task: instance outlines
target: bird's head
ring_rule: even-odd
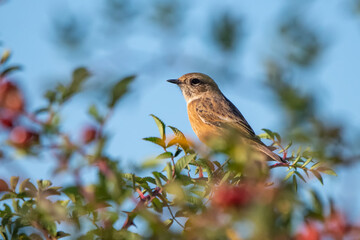
[[[184,75],[177,79],[173,79],[167,80],[168,82],[176,84],[179,86],[183,94],[186,101],[189,102],[193,100],[201,97],[208,94],[216,94],[220,93],[220,91],[217,85],[213,79],[207,75],[200,73],[189,73]]]

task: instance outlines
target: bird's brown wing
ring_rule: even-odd
[[[282,162],[283,160],[276,154],[271,151],[260,139],[255,133],[244,117],[241,113],[225,96],[221,96],[221,98],[206,98],[200,99],[196,101],[196,111],[199,117],[204,123],[218,127],[226,129],[233,129],[237,131],[240,135],[246,139],[248,143],[274,160]]]
[[[256,137],[255,133],[251,127],[237,108],[225,97],[221,95],[221,98],[206,98],[200,99],[196,101],[196,111],[198,115],[203,122],[207,124],[212,125],[223,128],[231,128],[237,130],[243,136],[248,138],[252,138]]]

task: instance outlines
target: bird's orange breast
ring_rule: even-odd
[[[215,126],[208,124],[201,119],[198,114],[196,110],[196,102],[198,101],[193,101],[188,104],[187,108],[189,120],[193,130],[197,136],[202,142],[206,143],[210,138],[221,137],[222,134],[219,128]]]

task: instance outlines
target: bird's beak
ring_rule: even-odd
[[[179,85],[180,83],[181,82],[177,79],[170,79],[166,81],[168,81],[168,82]]]

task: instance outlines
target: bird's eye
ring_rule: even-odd
[[[197,85],[200,84],[200,80],[196,78],[195,78],[191,80],[191,84],[193,85]]]

